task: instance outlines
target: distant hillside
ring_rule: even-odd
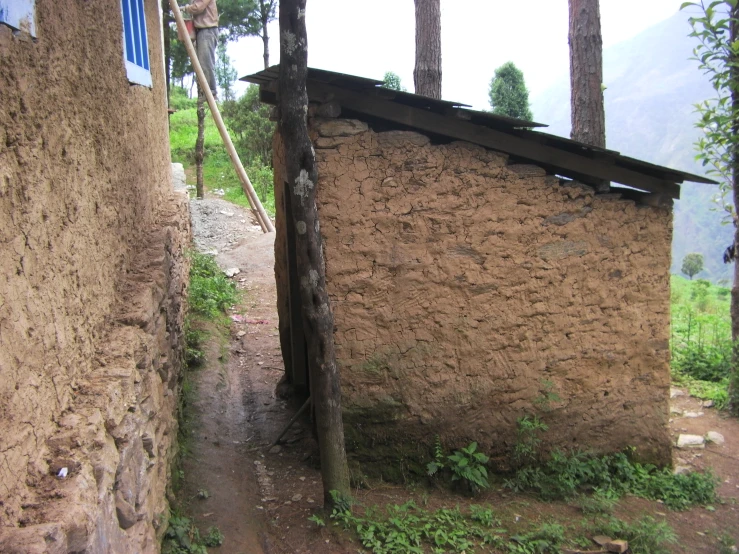
[[[693,126],[697,118],[693,105],[715,95],[707,79],[698,69],[697,62],[690,60],[695,39],[688,38],[690,28],[686,13],[679,12],[672,17],[650,28],[632,39],[604,50],[607,146],[624,154],[655,163],[700,174],[703,170],[694,160],[694,144],[701,133]],[[681,200],[675,203],[672,273],[679,273],[683,257],[690,252],[698,252],[704,255],[706,270],[697,276],[712,280],[731,279],[731,267],[722,263],[722,252],[732,241],[732,228],[719,223],[721,218],[712,199],[718,187],[689,183],[682,186]],[[569,137],[570,126],[569,75],[564,75],[549,90],[532,100],[534,119],[551,125],[546,131]]]

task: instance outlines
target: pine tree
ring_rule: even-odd
[[[494,76],[490,83],[489,98],[493,113],[519,119],[531,121],[533,117],[530,109],[528,93],[525,84],[523,74],[512,62],[507,62],[495,70]]]

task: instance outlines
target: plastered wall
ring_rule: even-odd
[[[175,388],[182,312],[177,298],[186,286],[186,264],[181,256],[189,235],[186,202],[172,194],[159,10],[157,0],[144,0],[153,88],[129,85],[123,63],[121,1],[104,0],[93,2],[36,2],[36,40],[0,25],[0,337],[0,543],[2,552],[71,551],[100,540],[91,551],[140,551],[155,538],[149,506],[165,511],[164,489],[167,469],[171,438],[161,439],[175,429],[174,400],[162,402]],[[124,434],[119,425],[150,398],[156,408]],[[105,546],[114,536],[105,533],[145,519],[147,527],[115,537],[115,548]],[[113,497],[124,490],[132,511],[120,519]],[[136,466],[140,471],[134,487],[123,473]],[[55,477],[62,464],[69,465],[67,481]],[[124,315],[138,306],[138,316],[130,320]],[[144,451],[147,464],[131,460]],[[147,479],[162,482],[149,487]]]
[[[511,163],[505,155],[466,143],[434,145],[424,135],[400,131],[376,133],[359,121],[313,119],[312,126],[319,171],[318,198],[328,283],[335,319],[335,339],[341,372],[348,448],[359,460],[409,464],[425,460],[437,433],[446,447],[460,447],[476,440],[501,468],[509,467],[518,417],[536,414],[549,425],[543,446],[614,451],[633,446],[641,458],[662,463],[671,462],[667,430],[669,374],[669,285],[671,210],[637,205],[616,195],[597,195],[588,187],[549,176],[539,167]]]

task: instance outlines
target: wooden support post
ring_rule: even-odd
[[[264,233],[274,232],[274,228],[256,193],[242,164],[224,123],[219,110],[198,60],[194,47],[187,31],[178,5],[176,0],[169,0],[170,5],[180,34],[184,39],[184,44],[194,69],[201,89],[205,95],[215,122],[228,153],[242,184],[243,189],[256,215],[262,229]]]

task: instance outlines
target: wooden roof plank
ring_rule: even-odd
[[[615,165],[609,165],[597,160],[542,144],[508,133],[472,124],[462,120],[383,100],[367,95],[321,83],[308,81],[308,94],[332,95],[344,107],[356,112],[413,127],[420,130],[444,135],[484,146],[554,168],[562,175],[569,176],[568,173],[616,182],[642,190],[666,194],[678,199],[680,190],[678,185]]]

